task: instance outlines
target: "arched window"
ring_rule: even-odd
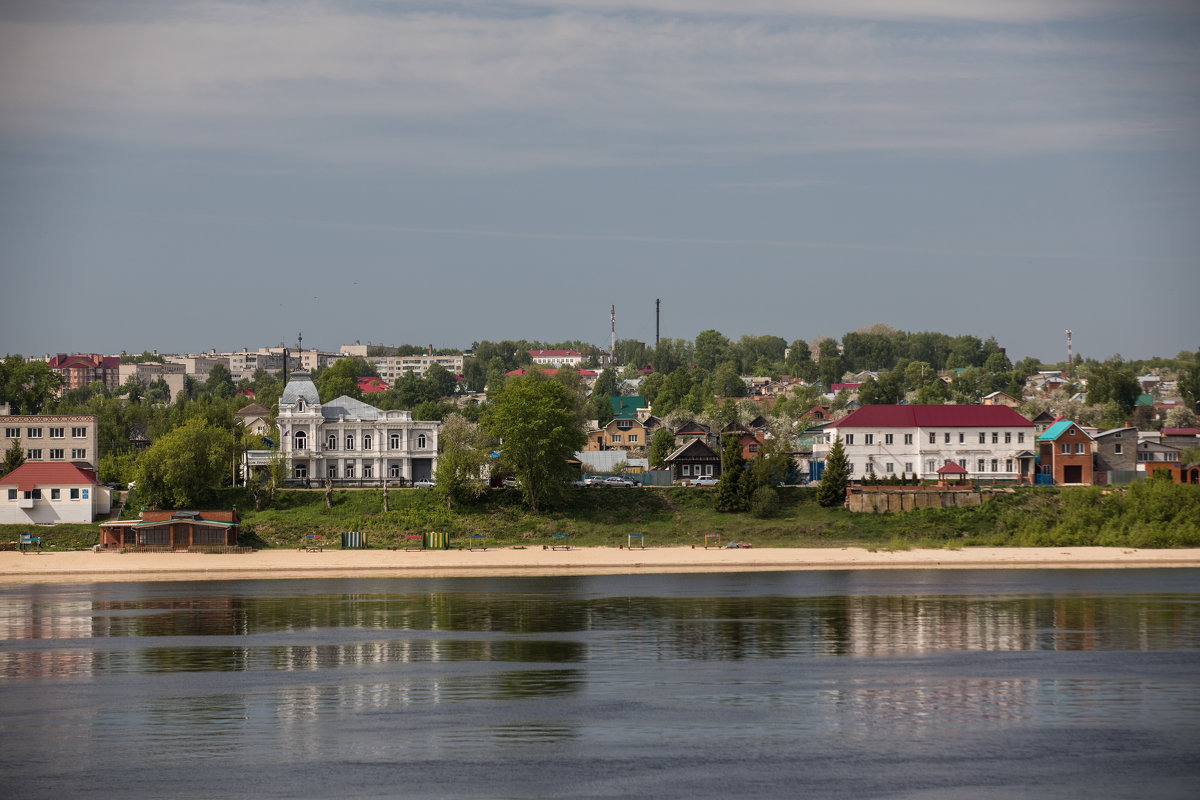
[[[427,445],[427,439],[424,434],[420,434],[417,438],[417,449],[425,449]]]
[[[307,449],[307,435],[305,431],[299,431],[294,434],[293,440],[294,448],[298,450],[302,450]]]
[[[297,399],[297,404],[296,409],[299,413],[305,410],[305,403],[302,397]]]
[[[389,447],[391,450],[395,450],[399,449],[400,445],[400,438],[401,438],[399,434],[391,434],[389,438]]]
[[[345,450],[354,450],[354,437],[351,433],[345,436]]]
[[[332,450],[337,449],[337,437],[335,433],[330,433],[327,435],[326,448]]]
[[[371,450],[373,442],[372,436],[369,434],[363,434],[362,445],[363,450]]]

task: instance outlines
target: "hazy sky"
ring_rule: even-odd
[[[609,305],[617,305],[618,337],[654,341],[654,298],[662,298],[662,336],[693,338],[701,329],[813,339],[882,321],[903,329],[993,336],[1015,356],[1064,357],[1064,328],[1074,329],[1076,351],[1092,357],[1170,355],[1200,346],[1200,6],[1193,0],[694,0],[167,2],[162,0],[0,0],[0,352],[221,350],[296,341],[331,349],[354,340],[464,347],[479,339],[608,340]]]

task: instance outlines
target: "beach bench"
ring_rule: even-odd
[[[627,549],[645,549],[645,533],[629,533],[628,538]]]
[[[30,534],[20,534],[20,538],[19,545],[21,554],[32,552],[39,555],[42,551],[41,543],[42,539],[39,537],[34,537]],[[35,544],[37,549],[32,549]]]
[[[569,534],[553,534],[551,537],[552,541],[550,549],[553,550],[569,550],[572,548],[569,544]]]
[[[409,534],[405,536],[405,552],[413,552],[422,551],[424,548],[424,536],[421,534]]]
[[[322,534],[307,534],[305,537],[305,543],[302,549],[305,552],[323,552],[323,540],[324,538]]]
[[[483,534],[471,534],[469,537],[469,541],[468,550],[473,551],[486,551],[487,549],[485,540],[486,536]]]
[[[720,540],[720,533],[706,533],[704,536],[704,549],[723,549]]]

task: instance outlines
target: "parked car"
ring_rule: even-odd
[[[593,487],[598,485],[598,479],[594,477],[588,477],[573,482],[573,485],[581,487]]]
[[[627,487],[634,487],[639,484],[635,481],[621,476],[608,476],[601,479],[597,485],[604,486]]]
[[[428,479],[426,480],[418,480],[413,482],[413,488],[432,488],[436,486],[436,482],[432,479]]]
[[[710,487],[718,485],[719,479],[710,475],[691,479],[691,486],[697,486]]]
[[[507,477],[502,480],[502,486],[509,488],[516,488],[521,486],[520,481],[514,477]]]

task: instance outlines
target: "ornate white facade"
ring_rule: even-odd
[[[319,485],[330,479],[337,485],[405,484],[414,481],[431,480],[436,468],[439,422],[414,420],[409,410],[381,410],[348,396],[342,396],[324,404],[320,402],[316,387],[308,372],[296,372],[291,377],[280,399],[277,420],[281,441],[280,445],[292,484]],[[251,467],[261,462],[258,458],[247,460]]]

